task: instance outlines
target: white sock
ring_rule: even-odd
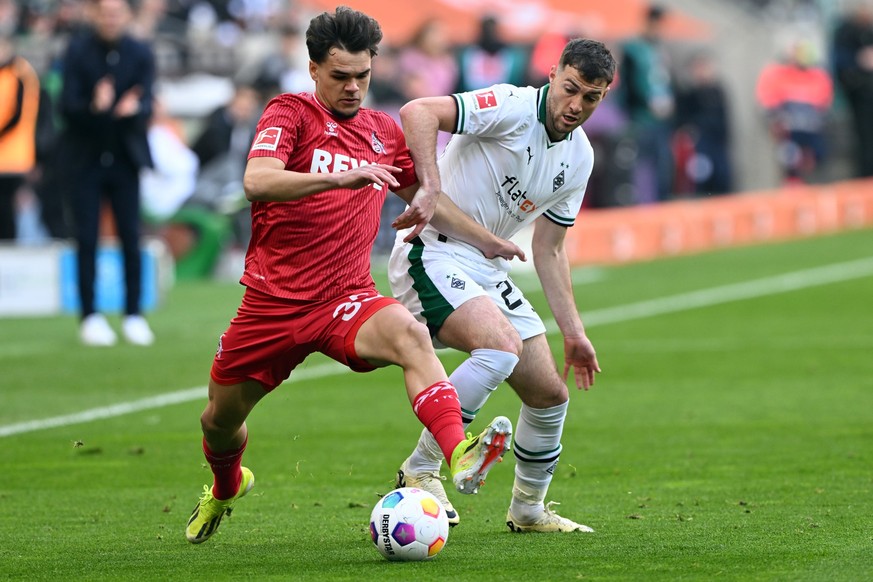
[[[544,511],[544,501],[562,450],[561,437],[568,406],[568,401],[562,404],[544,409],[537,409],[522,405],[515,433],[513,450],[516,458],[515,479],[510,510],[513,516],[523,523],[533,521]]]
[[[512,372],[519,359],[516,355],[508,352],[488,349],[474,349],[468,357],[448,378],[456,388],[459,398],[464,426],[465,430],[473,420],[490,395]],[[425,428],[420,436],[417,446],[406,462],[411,473],[439,471],[443,455],[433,436]]]
[[[443,457],[443,453],[436,440],[425,427],[422,432],[415,448],[406,461],[407,469],[411,473],[439,472]]]

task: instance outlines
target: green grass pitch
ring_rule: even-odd
[[[462,518],[442,553],[430,562],[399,564],[382,560],[367,534],[369,513],[419,433],[396,367],[360,375],[336,369],[325,357],[311,357],[293,378],[262,402],[249,419],[250,439],[244,462],[255,472],[257,484],[208,544],[190,546],[182,530],[202,486],[211,479],[200,449],[199,416],[205,401],[189,390],[205,386],[217,339],[238,305],[242,287],[204,283],[178,285],[150,318],[158,339],[153,347],[84,348],[77,341],[73,317],[0,320],[0,579],[19,580],[768,580],[873,580],[873,229],[794,242],[747,247],[618,267],[576,269],[577,298],[604,371],[587,394],[573,387],[561,461],[548,496],[565,515],[595,528],[596,534],[522,535],[510,533],[504,523],[512,479],[513,456],[495,468],[478,496],[451,495]],[[485,407],[472,430],[496,414],[517,417],[518,400],[504,384]],[[520,271],[516,280],[546,319],[552,319],[533,276]],[[180,393],[179,401],[131,411],[117,405]],[[25,423],[102,409],[104,418],[66,417],[53,426]],[[462,360],[456,352],[441,353],[449,371]],[[561,338],[550,336],[560,362]]]

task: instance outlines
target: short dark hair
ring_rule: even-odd
[[[376,55],[383,36],[381,28],[377,21],[368,15],[345,6],[338,6],[334,13],[324,12],[312,19],[306,32],[306,43],[310,59],[317,63],[322,63],[327,57],[331,48],[335,47],[350,53],[355,53],[368,50],[371,57]]]
[[[559,63],[561,67],[571,66],[578,70],[582,77],[588,81],[593,82],[600,80],[605,80],[609,86],[613,81],[616,68],[616,61],[608,48],[601,42],[589,39],[577,39],[569,40],[562,53]]]

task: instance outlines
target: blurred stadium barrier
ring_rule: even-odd
[[[660,204],[610,209],[583,211],[576,224],[567,234],[566,245],[571,264],[613,264],[683,254],[733,246],[811,236],[873,225],[873,178],[818,185],[804,185],[763,192],[752,192],[708,199],[674,201]]]
[[[58,241],[50,245],[26,247],[11,245],[0,246],[0,317],[39,316],[63,314],[76,314],[79,310],[76,255],[74,244]],[[174,284],[174,265],[165,244],[159,239],[144,239],[141,246],[142,260],[142,286],[141,307],[144,312],[152,311],[159,305],[167,291]],[[97,275],[95,287],[96,308],[103,313],[121,313],[124,307],[124,282],[122,252],[116,243],[102,241],[97,253]]]

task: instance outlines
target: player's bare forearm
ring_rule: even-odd
[[[465,213],[449,198],[445,194],[441,194],[431,224],[441,233],[451,238],[465,242],[479,249],[487,259],[499,256],[509,260],[517,257],[524,262],[526,258],[522,249],[510,241],[500,238],[478,223]]]
[[[417,236],[431,220],[435,212],[440,193],[439,191],[432,191],[414,186],[395,193],[407,202],[408,208],[391,223],[396,230],[404,230],[408,228],[415,227],[405,239],[405,243]]]
[[[532,244],[534,264],[548,303],[564,336],[584,334],[584,329],[578,313],[572,286],[569,262],[564,246],[566,228],[555,224],[543,217],[536,220]]]
[[[423,187],[430,191],[441,191],[441,181],[437,164],[437,139],[439,130],[451,132],[456,114],[456,106],[452,97],[430,97],[411,101],[402,107],[399,113],[404,134],[415,164],[418,178]]]
[[[570,274],[569,261],[564,248],[564,239],[565,229],[541,217],[536,224],[533,241],[534,264],[549,306],[564,337],[564,371],[563,376],[566,381],[572,369],[577,388],[586,390],[594,384],[594,376],[601,371],[593,345],[586,335],[575,301]]]
[[[577,307],[573,293],[569,269],[565,254],[545,253],[541,250],[534,247],[533,252],[535,268],[550,308],[563,335],[584,335],[584,328]]]
[[[243,179],[244,190],[248,201],[290,201],[337,188],[359,189],[364,188],[396,188],[399,184],[393,174],[401,171],[396,167],[379,164],[367,165],[341,172],[327,173],[305,173],[286,170],[284,162],[275,158],[264,157],[249,159]]]

